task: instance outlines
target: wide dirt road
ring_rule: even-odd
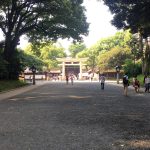
[[[72,85],[66,85],[65,82],[49,82],[49,83],[22,94],[0,101],[0,150],[150,150],[150,93],[135,93],[131,88],[128,97],[123,95],[122,86],[118,86],[113,83],[106,83],[105,90],[101,90],[99,82],[79,82]]]

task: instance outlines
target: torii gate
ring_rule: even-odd
[[[82,75],[84,67],[86,66],[85,62],[87,61],[87,58],[75,58],[67,57],[65,58],[56,58],[58,59],[56,60],[60,62],[59,66],[62,68],[62,79],[65,79],[66,78],[66,74],[73,73],[76,75],[79,75],[79,79],[82,79]]]

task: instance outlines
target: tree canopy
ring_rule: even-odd
[[[75,44],[71,44],[68,49],[71,55],[71,57],[76,57],[77,53],[78,53],[84,50],[85,48],[86,50],[86,48],[85,44],[81,43],[77,43]]]
[[[8,63],[8,70],[10,64],[12,60],[11,59],[15,53],[16,46],[19,44],[19,37],[25,34],[29,37],[30,41],[39,41],[44,39],[55,40],[59,38],[73,38],[73,40],[82,40],[82,35],[88,35],[88,23],[86,22],[85,9],[82,5],[83,0],[6,0],[0,3],[0,28],[2,31],[5,39],[4,44],[3,53],[3,57]]]
[[[124,0],[103,0],[105,5],[107,5],[109,8],[111,12],[114,16],[113,17],[112,24],[118,28],[119,29],[132,29],[130,30],[134,33],[136,33],[140,31],[144,37],[147,37],[150,32],[150,10],[149,12],[150,5],[150,1],[148,0],[132,0],[128,1]]]
[[[54,68],[58,67],[58,63],[56,59],[57,58],[61,58],[66,56],[66,54],[64,48],[56,45],[56,43],[46,41],[44,42],[38,43],[38,45],[29,44],[25,49],[25,54],[28,56],[29,55],[31,59],[33,56],[35,57],[34,60],[38,60],[35,58],[39,58],[43,62],[42,64],[46,70],[50,70]],[[32,65],[30,64],[29,64],[30,66],[29,67]],[[38,63],[37,61],[36,65]],[[41,70],[43,69],[41,68],[40,68]],[[38,50],[38,54],[37,52]]]
[[[131,1],[123,0],[103,0],[104,4],[108,6],[110,10],[113,15],[112,24],[118,28],[119,29],[130,29],[133,34],[138,33],[137,40],[137,44],[139,45],[140,55],[141,53],[142,65],[143,71],[142,72],[146,74],[150,72],[150,47],[148,44],[148,42],[150,34],[150,10],[149,12],[150,5],[150,1],[148,0],[129,0]],[[145,43],[143,43],[143,39],[145,39]]]

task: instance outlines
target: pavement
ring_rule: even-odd
[[[7,92],[0,94],[0,150],[150,150],[150,93],[144,93],[142,88],[138,94],[133,90],[132,86],[129,87],[128,96],[123,96],[123,91],[122,84],[117,84],[114,82],[106,82],[104,90],[101,90],[99,82],[75,82],[74,85],[68,84],[67,86],[65,82],[52,82],[48,81],[44,82],[38,82],[37,84]]]

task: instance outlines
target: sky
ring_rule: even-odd
[[[104,3],[96,0],[84,0],[84,6],[85,6],[87,10],[86,15],[87,16],[87,20],[90,24],[89,30],[89,34],[88,36],[84,38],[85,43],[88,47],[94,44],[99,40],[102,38],[104,38],[113,35],[117,32],[117,29],[113,26],[111,25],[110,21],[111,21],[113,17],[111,13],[109,11],[108,7],[103,4]]]
[[[109,11],[108,7],[104,5],[100,0],[99,2],[96,0],[84,0],[83,6],[84,5],[87,11],[85,13],[87,17],[87,22],[91,23],[90,24],[89,29],[89,34],[88,36],[83,38],[84,42],[87,47],[89,47],[93,45],[102,38],[103,38],[114,35],[117,31],[117,29],[113,26],[112,26],[110,22],[113,17]],[[27,45],[28,42],[26,37],[22,37],[20,41],[20,47],[23,48]],[[59,41],[66,50],[71,43],[71,42],[67,40],[59,40]]]
[[[111,25],[110,21],[111,21],[113,17],[111,13],[109,11],[108,7],[104,5],[102,1],[101,2],[96,0],[84,0],[83,6],[84,5],[87,11],[86,10],[87,22],[91,23],[90,24],[89,29],[89,35],[86,37],[84,37],[84,42],[87,47],[91,47],[93,45],[102,38],[108,37],[114,35],[117,31],[117,29],[113,26]],[[67,48],[70,43],[66,40],[59,40],[64,47]]]

